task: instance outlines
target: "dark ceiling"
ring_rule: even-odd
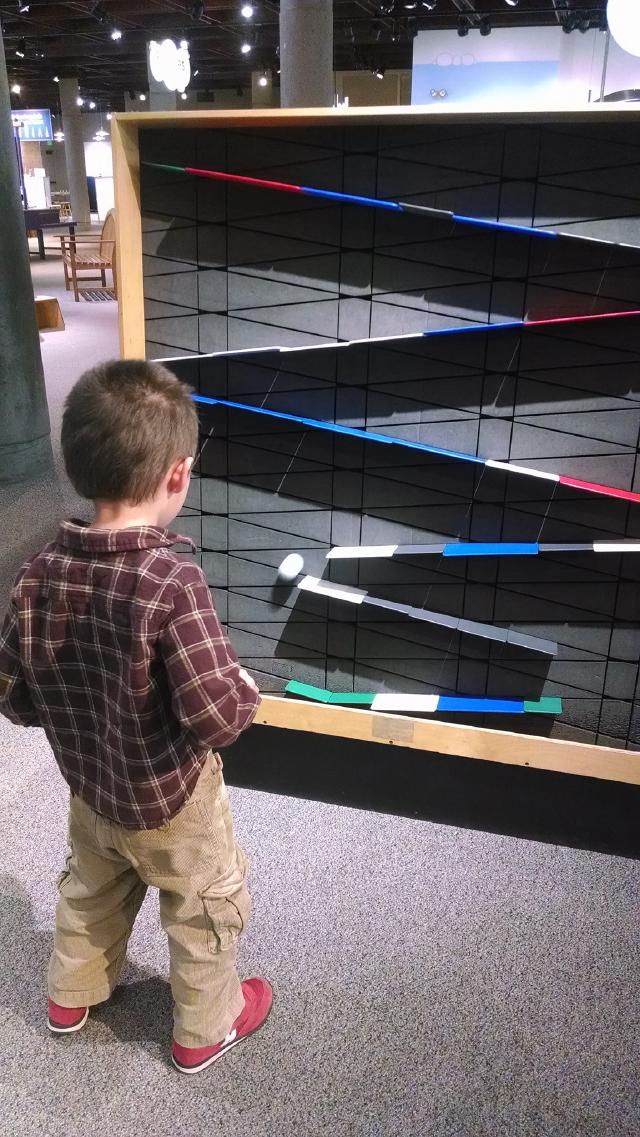
[[[54,75],[78,75],[82,92],[104,109],[123,109],[123,91],[147,89],[145,41],[169,35],[189,40],[193,67],[199,71],[189,88],[201,93],[250,84],[251,71],[266,68],[277,69],[279,3],[275,0],[255,0],[253,17],[248,21],[239,13],[244,0],[208,0],[198,5],[189,0],[119,0],[50,2],[46,0],[0,0],[0,12],[10,81],[21,84],[21,96],[13,96],[14,105],[48,106],[57,111],[58,99]],[[397,0],[334,0],[335,60],[336,69],[383,67],[390,69],[411,67],[413,38],[418,30],[452,28],[464,25],[478,29],[483,18],[485,35],[488,28],[562,24],[575,35],[591,26],[605,27],[606,0],[594,0],[587,4],[574,0],[517,0],[515,7],[510,0],[420,0],[416,4]],[[244,56],[239,49],[245,39],[253,45],[250,53]],[[113,27],[123,32],[118,42],[110,37]]]

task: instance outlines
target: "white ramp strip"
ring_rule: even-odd
[[[538,478],[555,482],[560,482],[560,475],[537,470],[506,462],[496,460],[488,459],[485,464],[488,467],[508,472],[522,474]]]
[[[360,604],[364,601],[367,595],[366,591],[348,586],[342,586],[323,581],[318,578],[307,575],[298,583],[297,587],[301,590],[308,591],[334,599],[343,600],[353,603]]]
[[[434,544],[357,546],[353,547],[341,546],[331,548],[326,555],[327,560],[350,559],[383,559],[392,557],[396,554],[400,556],[407,555],[433,555],[442,553],[445,547],[445,542]]]
[[[436,711],[439,700],[439,695],[414,695],[376,694],[371,704],[371,709],[377,711],[392,711],[426,713],[432,713]]]
[[[396,545],[376,545],[377,546],[339,547],[334,547],[327,552],[326,557],[328,560],[335,559],[353,559],[376,558],[385,558],[392,557],[399,547]]]
[[[640,543],[634,542],[617,542],[597,541],[593,543],[593,551],[597,553],[619,553],[640,552]]]

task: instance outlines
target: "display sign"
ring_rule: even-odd
[[[161,42],[153,41],[149,42],[149,61],[151,73],[156,82],[161,82],[171,91],[184,92],[190,80],[191,74],[188,46],[184,42],[178,47],[173,40],[167,38]]]
[[[19,141],[53,141],[53,130],[50,109],[43,109],[30,109],[12,113],[12,123],[17,130]]]

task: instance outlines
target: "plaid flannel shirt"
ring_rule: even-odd
[[[16,724],[43,727],[69,788],[94,810],[128,829],[157,828],[171,818],[191,795],[208,751],[231,744],[253,719],[260,697],[242,677],[237,656],[218,620],[204,573],[197,565],[172,551],[170,545],[191,542],[159,528],[92,529],[78,521],[63,522],[57,538],[26,564],[17,578],[0,638],[0,711]]]

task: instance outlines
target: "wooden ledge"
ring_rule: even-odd
[[[426,752],[476,759],[632,784],[640,785],[640,752],[595,745],[451,723],[299,701],[271,695],[263,695],[255,720],[255,724],[390,745],[397,745]]]

